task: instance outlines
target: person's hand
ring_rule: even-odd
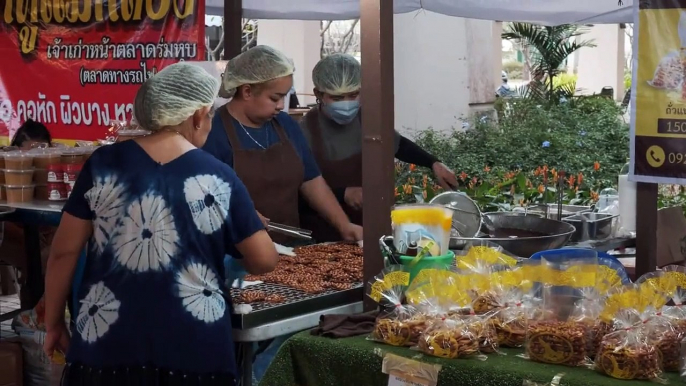
[[[440,162],[436,162],[432,165],[432,169],[435,177],[439,185],[443,188],[447,190],[453,190],[457,188],[458,184],[456,177],[453,171],[448,168],[447,166]]]
[[[359,241],[363,239],[363,228],[360,226],[352,223],[348,223],[342,227],[339,231],[343,240],[348,241]]]
[[[269,225],[270,221],[268,218],[264,217],[261,213],[257,212],[258,217],[259,217],[262,222],[264,227],[266,228]]]
[[[44,352],[47,356],[51,358],[56,350],[62,353],[62,354],[66,354],[69,346],[70,338],[69,332],[64,321],[53,328],[48,328],[45,339],[43,347]]]
[[[346,204],[352,208],[357,210],[361,210],[363,205],[363,201],[362,188],[360,187],[349,187],[345,189],[344,200]]]

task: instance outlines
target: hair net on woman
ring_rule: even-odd
[[[281,52],[269,46],[261,45],[253,48],[239,55],[228,61],[223,76],[222,87],[218,95],[223,98],[230,98],[234,96],[237,88],[243,85],[258,84],[293,74],[295,69],[292,60]]]
[[[163,127],[178,125],[192,115],[198,110],[213,105],[220,85],[219,81],[201,68],[187,63],[177,63],[167,67],[146,81],[137,92],[134,102],[134,116],[139,125],[148,130],[155,131]]]
[[[345,54],[333,54],[320,60],[315,66],[312,73],[312,77],[315,88],[319,91],[331,95],[341,95],[361,90],[361,66],[357,59],[352,56]]]

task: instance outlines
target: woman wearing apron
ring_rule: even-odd
[[[265,224],[271,222],[300,227],[299,208],[299,195],[303,196],[310,206],[337,232],[339,239],[354,241],[362,240],[362,228],[350,221],[323,178],[297,122],[284,112],[284,98],[292,88],[292,76],[294,69],[292,61],[279,51],[267,46],[258,46],[232,59],[227,63],[219,96],[225,98],[232,98],[230,102],[218,109],[206,145],[202,148],[233,168],[246,186],[260,216]],[[255,376],[259,380],[279,347],[287,337],[281,337],[274,340],[264,352],[255,359]],[[276,243],[293,245],[294,240],[278,234],[271,234]]]
[[[359,97],[361,86],[360,64],[354,57],[344,54],[333,54],[319,61],[312,73],[318,105],[306,114],[301,123],[304,134],[308,140],[323,177],[331,188],[351,220],[356,224],[362,225],[362,132]],[[395,139],[395,156],[401,161],[432,169],[437,182],[445,189],[455,188],[457,183],[454,173],[434,157],[409,140],[396,132]],[[313,237],[319,242],[340,240],[339,235],[306,202],[301,201],[300,209],[301,227],[313,230]]]

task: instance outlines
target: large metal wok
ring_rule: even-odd
[[[565,245],[575,231],[575,227],[570,224],[533,215],[523,215],[519,213],[500,212],[486,214],[495,226],[495,237],[486,236],[478,238],[450,237],[450,249],[462,250],[469,242],[488,240],[501,246],[507,251],[517,256],[527,258],[537,252],[559,248]],[[510,238],[508,232],[517,235]]]

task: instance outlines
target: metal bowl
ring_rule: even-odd
[[[470,242],[486,240],[493,242],[501,246],[507,251],[517,256],[527,258],[537,252],[559,248],[565,245],[575,231],[575,227],[568,223],[544,218],[534,215],[521,215],[508,212],[499,212],[486,214],[496,227],[495,237],[475,238],[451,237],[450,242],[450,249],[462,249]],[[498,234],[499,231],[509,235],[508,233],[520,233],[514,238]]]

